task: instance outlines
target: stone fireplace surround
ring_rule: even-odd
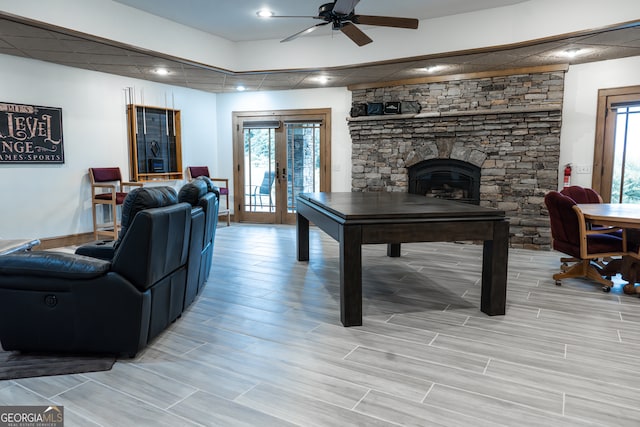
[[[505,210],[510,220],[510,243],[513,248],[550,249],[549,222],[543,198],[548,191],[557,189],[564,72],[548,72],[492,77],[473,80],[456,81],[360,90],[354,91],[352,95],[353,102],[383,102],[389,100],[418,100],[423,108],[421,113],[412,115],[359,117],[348,119],[352,143],[352,191],[408,191],[408,168],[428,159],[452,159],[470,163],[481,168],[480,189],[480,205]]]

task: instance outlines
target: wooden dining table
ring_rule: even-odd
[[[594,203],[592,204],[578,204],[579,208],[583,213],[585,220],[594,224],[614,226],[623,228],[640,229],[640,204],[622,203]]]
[[[611,226],[626,229],[627,233],[627,246],[629,255],[623,256],[620,271],[621,276],[624,280],[629,282],[624,288],[624,293],[640,293],[640,288],[635,289],[635,283],[640,282],[640,254],[638,246],[640,246],[640,204],[626,203],[594,203],[592,204],[579,204],[577,205],[587,222],[603,226]]]

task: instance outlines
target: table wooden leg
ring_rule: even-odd
[[[484,241],[483,254],[482,281],[481,290],[481,311],[489,315],[504,315],[506,310],[506,292],[509,237],[509,223],[505,221],[494,222],[493,231],[493,240]]]
[[[401,244],[399,243],[391,243],[387,245],[387,256],[390,257],[400,257],[401,255]]]
[[[340,237],[339,241],[340,249],[340,289],[341,321],[344,326],[358,326],[362,325],[362,255],[361,251],[362,241],[362,231],[360,226],[342,226],[340,229]]]
[[[303,216],[299,212],[297,215],[297,225],[296,229],[297,235],[296,241],[297,245],[297,261],[305,261],[309,260],[309,220]]]

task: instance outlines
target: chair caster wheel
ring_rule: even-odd
[[[607,293],[611,291],[611,287],[609,286],[603,286],[602,289],[603,292]]]
[[[556,286],[561,286],[561,282],[558,280],[556,280],[555,283]]]

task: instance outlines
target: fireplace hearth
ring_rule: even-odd
[[[480,186],[481,168],[470,163],[453,159],[428,159],[420,162],[408,168],[408,192],[425,196],[452,200],[479,205],[480,201]]]

